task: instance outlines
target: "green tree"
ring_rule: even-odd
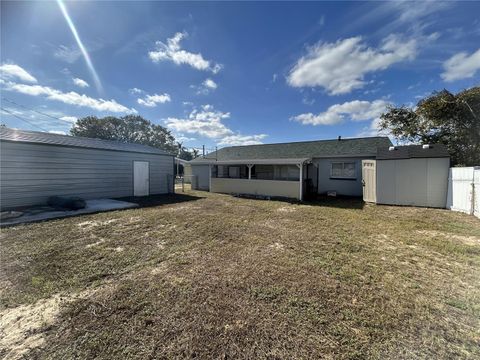
[[[475,87],[453,94],[446,90],[435,92],[431,95],[419,101],[416,107],[391,107],[381,116],[380,129],[390,131],[393,136],[402,141],[424,144],[442,143],[447,146],[452,160],[452,164],[467,166],[480,165],[480,87]]]
[[[94,116],[89,116],[79,119],[71,130],[71,135],[76,136],[96,138],[107,140],[113,140],[123,142],[136,143],[150,146],[158,148],[177,154],[179,147],[170,131],[164,127],[154,124],[140,116],[136,115],[127,115],[119,118],[111,116],[100,118]]]

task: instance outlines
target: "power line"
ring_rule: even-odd
[[[7,101],[8,102],[21,107],[28,110],[32,111],[41,115],[46,116],[50,118],[65,122],[71,124],[71,122],[54,116],[47,114],[24,105],[19,104],[16,102],[7,98],[3,97],[2,98],[2,99]]]
[[[8,110],[2,107],[0,107],[1,110],[6,112],[20,120],[25,122],[45,132],[49,132],[47,130],[23,118]]]

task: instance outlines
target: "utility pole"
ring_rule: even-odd
[[[205,157],[205,145],[202,145],[202,152],[204,159]]]

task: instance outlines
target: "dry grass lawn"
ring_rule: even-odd
[[[365,205],[355,200],[330,199],[310,204],[255,200],[191,191],[174,202],[168,197],[151,200],[144,208],[84,216],[1,229],[1,295],[0,357],[10,358],[87,359],[212,358],[285,359],[318,358],[333,359],[480,358],[480,220],[466,215],[442,210]]]

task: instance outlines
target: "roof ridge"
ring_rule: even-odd
[[[102,142],[106,142],[122,144],[126,144],[138,146],[153,147],[151,148],[158,149],[154,147],[153,146],[135,143],[130,142],[126,142],[118,140],[111,140],[96,138],[80,136],[69,135],[67,134],[62,134],[47,132],[19,129],[14,129],[6,127],[1,127],[0,130],[17,131],[36,134],[44,134],[48,136],[58,137],[71,138],[79,138],[89,140]]]

